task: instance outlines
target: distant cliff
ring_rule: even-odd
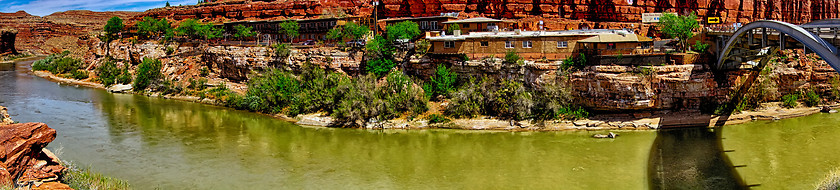
[[[19,51],[28,51],[35,54],[47,54],[59,52],[64,50],[79,51],[87,51],[91,40],[98,40],[93,37],[102,29],[109,17],[117,16],[127,19],[139,14],[139,12],[108,12],[76,11],[58,12],[44,17],[34,16],[23,11],[19,11],[14,13],[0,13],[0,25],[18,30],[17,37],[15,41],[15,45]]]

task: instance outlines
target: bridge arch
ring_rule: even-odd
[[[732,46],[746,33],[751,30],[759,28],[768,28],[773,29],[795,39],[824,59],[835,71],[840,72],[840,57],[838,57],[838,52],[836,48],[818,36],[810,32],[799,26],[789,23],[779,21],[767,20],[760,20],[745,25],[734,33],[730,39],[729,39],[719,57],[716,67],[718,69],[722,69],[725,59],[732,49]]]

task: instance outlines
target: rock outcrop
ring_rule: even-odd
[[[56,131],[43,123],[24,123],[20,124],[0,124],[0,185],[10,185],[14,184],[19,187],[25,186],[32,187],[40,186],[43,183],[52,183],[51,187],[58,188],[70,188],[65,185],[56,182],[61,172],[65,170],[56,156],[48,150],[44,148],[56,138]],[[5,108],[0,107],[0,117],[6,117]]]
[[[11,54],[16,54],[17,52],[15,48],[15,41],[17,33],[17,30],[10,28],[0,28],[0,55]]]
[[[171,20],[181,20],[190,18],[221,22],[231,20],[250,20],[273,19],[300,18],[307,18],[318,17],[322,15],[328,15],[339,16],[343,15],[362,16],[368,16],[372,14],[374,8],[371,3],[373,1],[355,0],[323,0],[313,1],[309,0],[273,1],[253,1],[237,0],[235,1],[224,1],[185,6],[173,6],[148,10],[144,14],[137,17],[138,19],[147,16],[158,18],[167,18]]]
[[[7,108],[0,106],[0,126],[7,125],[14,123],[14,122],[10,117],[10,116],[7,111]]]

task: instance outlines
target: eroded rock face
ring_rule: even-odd
[[[1,183],[8,184],[12,183],[9,179],[15,180],[19,184],[27,184],[33,181],[52,180],[57,180],[57,177],[65,168],[55,161],[56,159],[49,156],[42,151],[47,144],[55,139],[56,135],[56,131],[43,123],[23,123],[0,126],[0,157],[0,161],[11,178],[2,176],[6,173],[0,172]],[[16,176],[20,176],[15,179]]]
[[[17,52],[15,48],[15,41],[17,33],[17,30],[10,28],[3,28],[1,29],[0,30],[0,55],[9,54],[16,54]]]
[[[300,0],[284,1],[240,1],[229,1],[206,3],[200,5],[182,6],[175,6],[148,10],[144,14],[137,17],[140,18],[147,16],[158,18],[167,18],[171,20],[181,20],[190,18],[216,21],[235,20],[283,19],[288,18],[303,18],[316,17],[327,14],[340,15],[368,16],[372,14],[374,8],[371,4],[372,1],[358,0],[329,0],[307,1]]]

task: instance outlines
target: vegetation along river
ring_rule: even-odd
[[[840,165],[839,151],[840,114],[821,114],[778,121],[763,121],[714,129],[689,129],[650,131],[616,131],[622,135],[616,139],[595,139],[590,136],[608,131],[510,132],[447,130],[371,130],[304,127],[262,115],[220,107],[127,94],[113,94],[102,90],[58,84],[29,74],[29,61],[13,64],[0,64],[0,105],[7,106],[14,120],[21,122],[44,122],[58,131],[58,138],[47,147],[59,153],[62,159],[106,175],[126,180],[136,189],[396,189],[641,189],[677,187],[711,187],[715,189],[738,188],[746,185],[758,189],[810,189],[831,170]]]

